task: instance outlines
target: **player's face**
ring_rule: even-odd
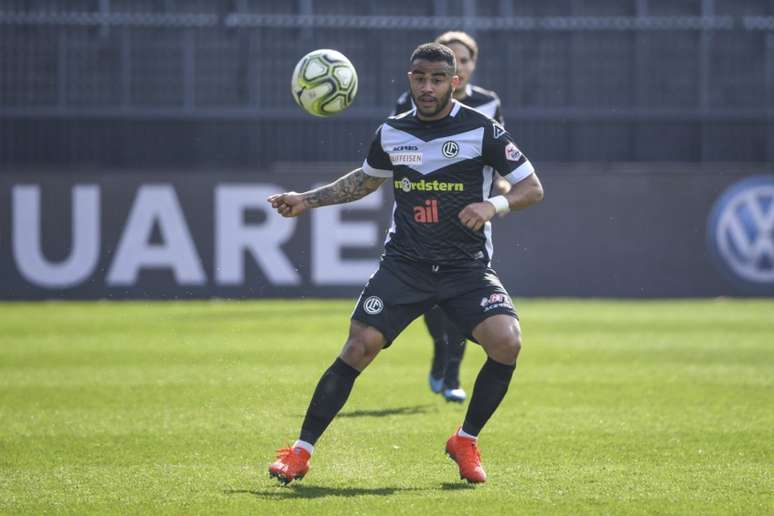
[[[453,73],[453,69],[448,63],[441,61],[429,61],[422,59],[417,59],[410,65],[409,76],[410,89],[420,119],[433,120],[443,118],[451,108],[450,102],[452,94],[459,83],[459,77]]]
[[[476,67],[476,62],[471,56],[470,50],[466,46],[459,43],[451,43],[447,45],[454,53],[457,63],[457,74],[460,78],[460,83],[457,92],[463,96],[464,96],[464,91],[471,79]]]

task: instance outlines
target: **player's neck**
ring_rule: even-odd
[[[454,100],[450,99],[446,106],[439,112],[429,117],[423,116],[417,108],[416,112],[416,116],[420,121],[425,122],[430,122],[437,121],[441,120],[449,115],[454,105]]]

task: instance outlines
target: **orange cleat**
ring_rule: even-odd
[[[445,450],[448,456],[458,464],[459,468],[460,478],[466,480],[470,483],[482,483],[486,481],[486,473],[483,468],[480,461],[480,454],[476,444],[476,440],[462,437],[455,432],[447,441]]]
[[[309,461],[311,456],[307,451],[299,447],[293,448],[288,447],[277,450],[277,460],[269,466],[269,473],[270,477],[275,478],[285,485],[294,480],[302,480],[310,468]]]

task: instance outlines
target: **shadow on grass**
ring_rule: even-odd
[[[228,495],[239,494],[249,494],[259,498],[274,499],[312,499],[328,497],[389,496],[399,492],[422,491],[427,490],[422,488],[413,488],[393,487],[371,488],[340,487],[306,486],[296,484],[292,484],[288,486],[278,486],[272,489],[256,490],[248,490],[230,489],[224,490],[224,494]]]
[[[442,484],[441,487],[442,490],[470,490],[475,489],[475,485],[468,483],[451,483],[447,482]]]
[[[430,404],[424,405],[401,407],[389,408],[377,410],[357,410],[346,412],[342,412],[337,415],[338,418],[375,417],[397,416],[408,415],[413,415],[426,413],[435,406]]]

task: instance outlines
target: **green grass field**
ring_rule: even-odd
[[[351,301],[268,301],[248,302],[0,304],[0,513],[348,514],[774,514],[774,300],[649,301],[518,301],[526,343],[508,396],[479,439],[490,481],[475,488],[459,481],[455,466],[443,455],[443,444],[465,413],[463,407],[445,403],[425,386],[431,347],[421,322],[414,323],[358,380],[350,400],[318,444],[309,475],[301,482],[282,488],[266,474],[276,448],[294,440],[313,389],[344,341]],[[485,355],[478,347],[470,345],[463,365],[462,380],[469,390]]]

